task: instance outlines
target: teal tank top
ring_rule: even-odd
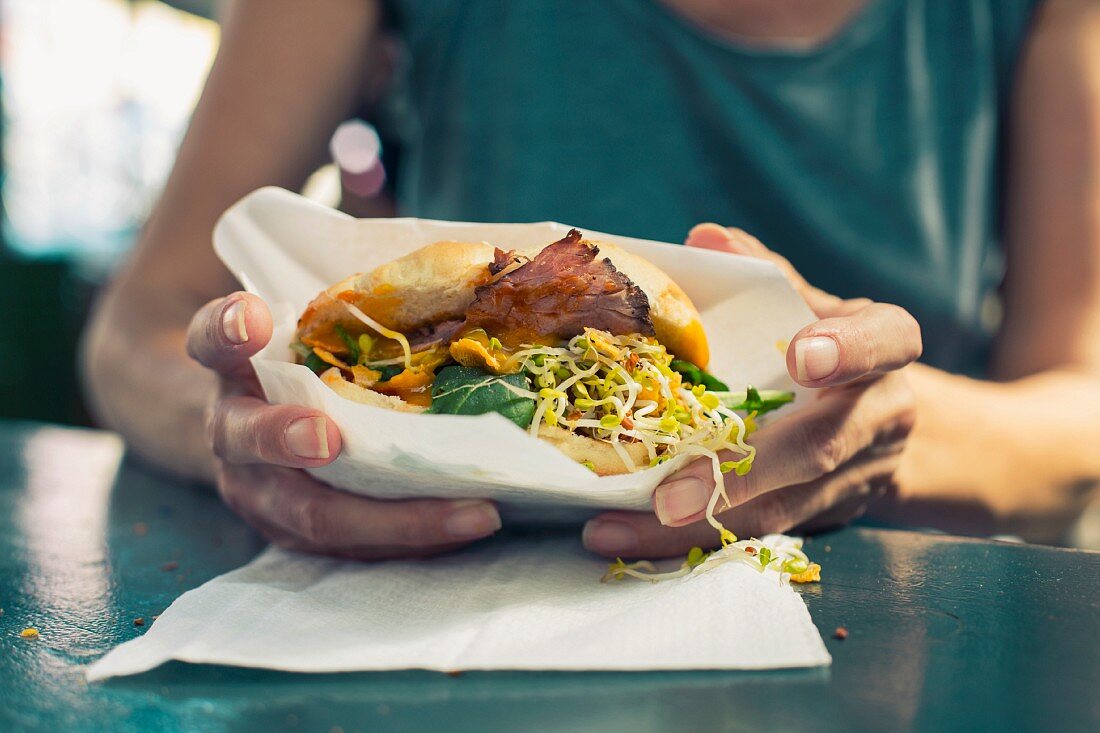
[[[389,5],[393,26],[407,47],[406,71],[388,103],[389,134],[399,139],[400,162],[393,174],[403,215],[477,221],[556,221],[616,233],[679,243],[698,221],[742,227],[788,258],[813,284],[844,297],[863,296],[905,306],[923,325],[926,363],[957,372],[982,375],[997,324],[997,292],[1002,277],[1000,155],[1013,70],[1036,0],[872,0],[833,38],[808,50],[756,50],[712,36],[655,0],[396,0]]]

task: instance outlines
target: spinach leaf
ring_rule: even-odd
[[[343,326],[336,324],[333,329],[345,344],[350,352],[350,356],[348,360],[348,364],[353,366],[359,363],[360,355],[360,350],[356,339],[350,336]]]
[[[534,399],[518,394],[508,387],[530,390],[527,377],[521,373],[501,376],[490,374],[480,369],[455,365],[444,368],[438,372],[432,390],[432,403],[426,412],[436,414],[477,415],[493,412],[500,414],[522,428],[527,428],[533,418],[536,408]]]
[[[388,381],[405,369],[404,365],[383,365],[376,367],[371,367],[381,374],[379,381],[384,382]]]
[[[708,391],[723,391],[728,390],[728,385],[716,377],[705,371],[701,371],[702,383]]]
[[[330,366],[314,353],[312,352],[304,358],[304,364],[314,372],[319,374],[327,370]]]
[[[745,392],[716,391],[714,394],[719,398],[723,405],[729,409],[746,412],[755,412],[758,416],[777,409],[793,401],[795,397],[794,393],[788,391],[768,390],[760,391],[750,385]]]
[[[728,391],[729,387],[723,382],[696,365],[686,360],[673,359],[669,365],[672,370],[681,374],[685,382],[695,385],[702,385],[707,389],[713,391]]]

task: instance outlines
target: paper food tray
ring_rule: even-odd
[[[486,498],[500,501],[505,512],[535,508],[542,519],[577,518],[576,508],[646,510],[657,483],[686,463],[687,457],[621,476],[600,477],[498,415],[460,416],[401,413],[348,401],[329,390],[309,368],[295,363],[291,348],[298,316],[319,292],[354,273],[366,271],[439,240],[486,241],[503,249],[524,249],[557,241],[572,227],[558,223],[496,224],[433,221],[413,218],[355,219],[279,188],[264,188],[247,196],[226,212],[216,226],[213,244],[218,255],[246,289],[267,301],[276,323],[271,343],[252,360],[268,401],[281,404],[300,404],[325,411],[341,429],[344,450],[333,464],[310,471],[320,479],[341,489],[381,498]],[[764,389],[800,390],[787,375],[784,353],[788,340],[814,317],[775,265],[757,259],[583,230],[587,239],[610,241],[658,265],[689,294],[701,314],[713,357],[707,369],[736,389],[748,384]]]

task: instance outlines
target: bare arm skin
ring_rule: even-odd
[[[317,411],[297,406],[272,406],[264,402],[248,360],[271,339],[271,316],[262,300],[243,293],[229,293],[237,286],[212,252],[210,238],[217,217],[245,193],[267,184],[296,189],[322,160],[326,144],[336,126],[353,112],[370,72],[366,61],[378,28],[378,4],[364,0],[238,0],[225,26],[221,49],[167,185],[131,261],[100,303],[85,341],[85,374],[99,419],[123,434],[134,452],[181,475],[213,481],[225,503],[273,542],[298,550],[365,559],[427,555],[451,549],[495,532],[501,525],[496,508],[490,502],[434,500],[383,502],[330,489],[299,469],[331,463],[342,448],[336,424]]]
[[[123,433],[134,452],[183,476],[213,479],[212,453],[205,435],[203,413],[213,401],[216,376],[185,356],[185,330],[196,311],[208,300],[236,289],[236,283],[211,250],[211,235],[216,218],[243,195],[266,184],[297,190],[322,160],[331,131],[351,113],[365,84],[367,54],[378,27],[378,5],[364,0],[327,0],[305,3],[294,0],[240,0],[232,5],[224,26],[221,47],[167,185],[140,238],[131,262],[105,293],[94,314],[84,348],[84,370],[95,412],[101,422]]]
[[[992,365],[996,382],[972,381],[923,368],[914,370],[912,382],[918,399],[918,422],[900,471],[898,504],[884,507],[892,518],[974,531],[1009,531],[1037,540],[1055,540],[1080,511],[1100,479],[1100,4],[1086,0],[1053,0],[1042,7],[1023,56],[1015,93],[1006,212],[1008,272],[1004,290],[1006,316]]]

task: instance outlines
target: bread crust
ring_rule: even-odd
[[[340,396],[344,398],[361,404],[404,412],[417,413],[423,412],[426,408],[411,404],[396,396],[383,394],[360,386],[344,379],[339,370],[334,367],[327,370],[320,375],[321,381]]]
[[[630,472],[630,468],[625,465],[622,458],[609,441],[600,440],[575,433],[557,426],[552,427],[544,424],[539,428],[539,439],[544,440],[578,463],[589,462],[594,472],[601,476],[619,475]],[[632,461],[635,469],[649,467],[648,453],[643,444],[623,442],[621,444]]]
[[[305,343],[331,349],[340,348],[340,342],[332,336],[334,323],[359,330],[359,324],[343,304],[351,303],[384,326],[406,334],[420,327],[452,319],[462,319],[474,296],[475,289],[489,280],[487,265],[492,261],[495,248],[485,243],[442,241],[428,245],[366,273],[355,274],[329,287],[311,302],[299,320],[299,336]]]
[[[403,257],[380,266],[354,280],[353,289],[371,302],[363,311],[390,328],[404,332],[446,320],[463,318],[474,297],[475,288],[489,281],[487,266],[493,259],[495,248],[487,243],[444,241],[425,246]]]

